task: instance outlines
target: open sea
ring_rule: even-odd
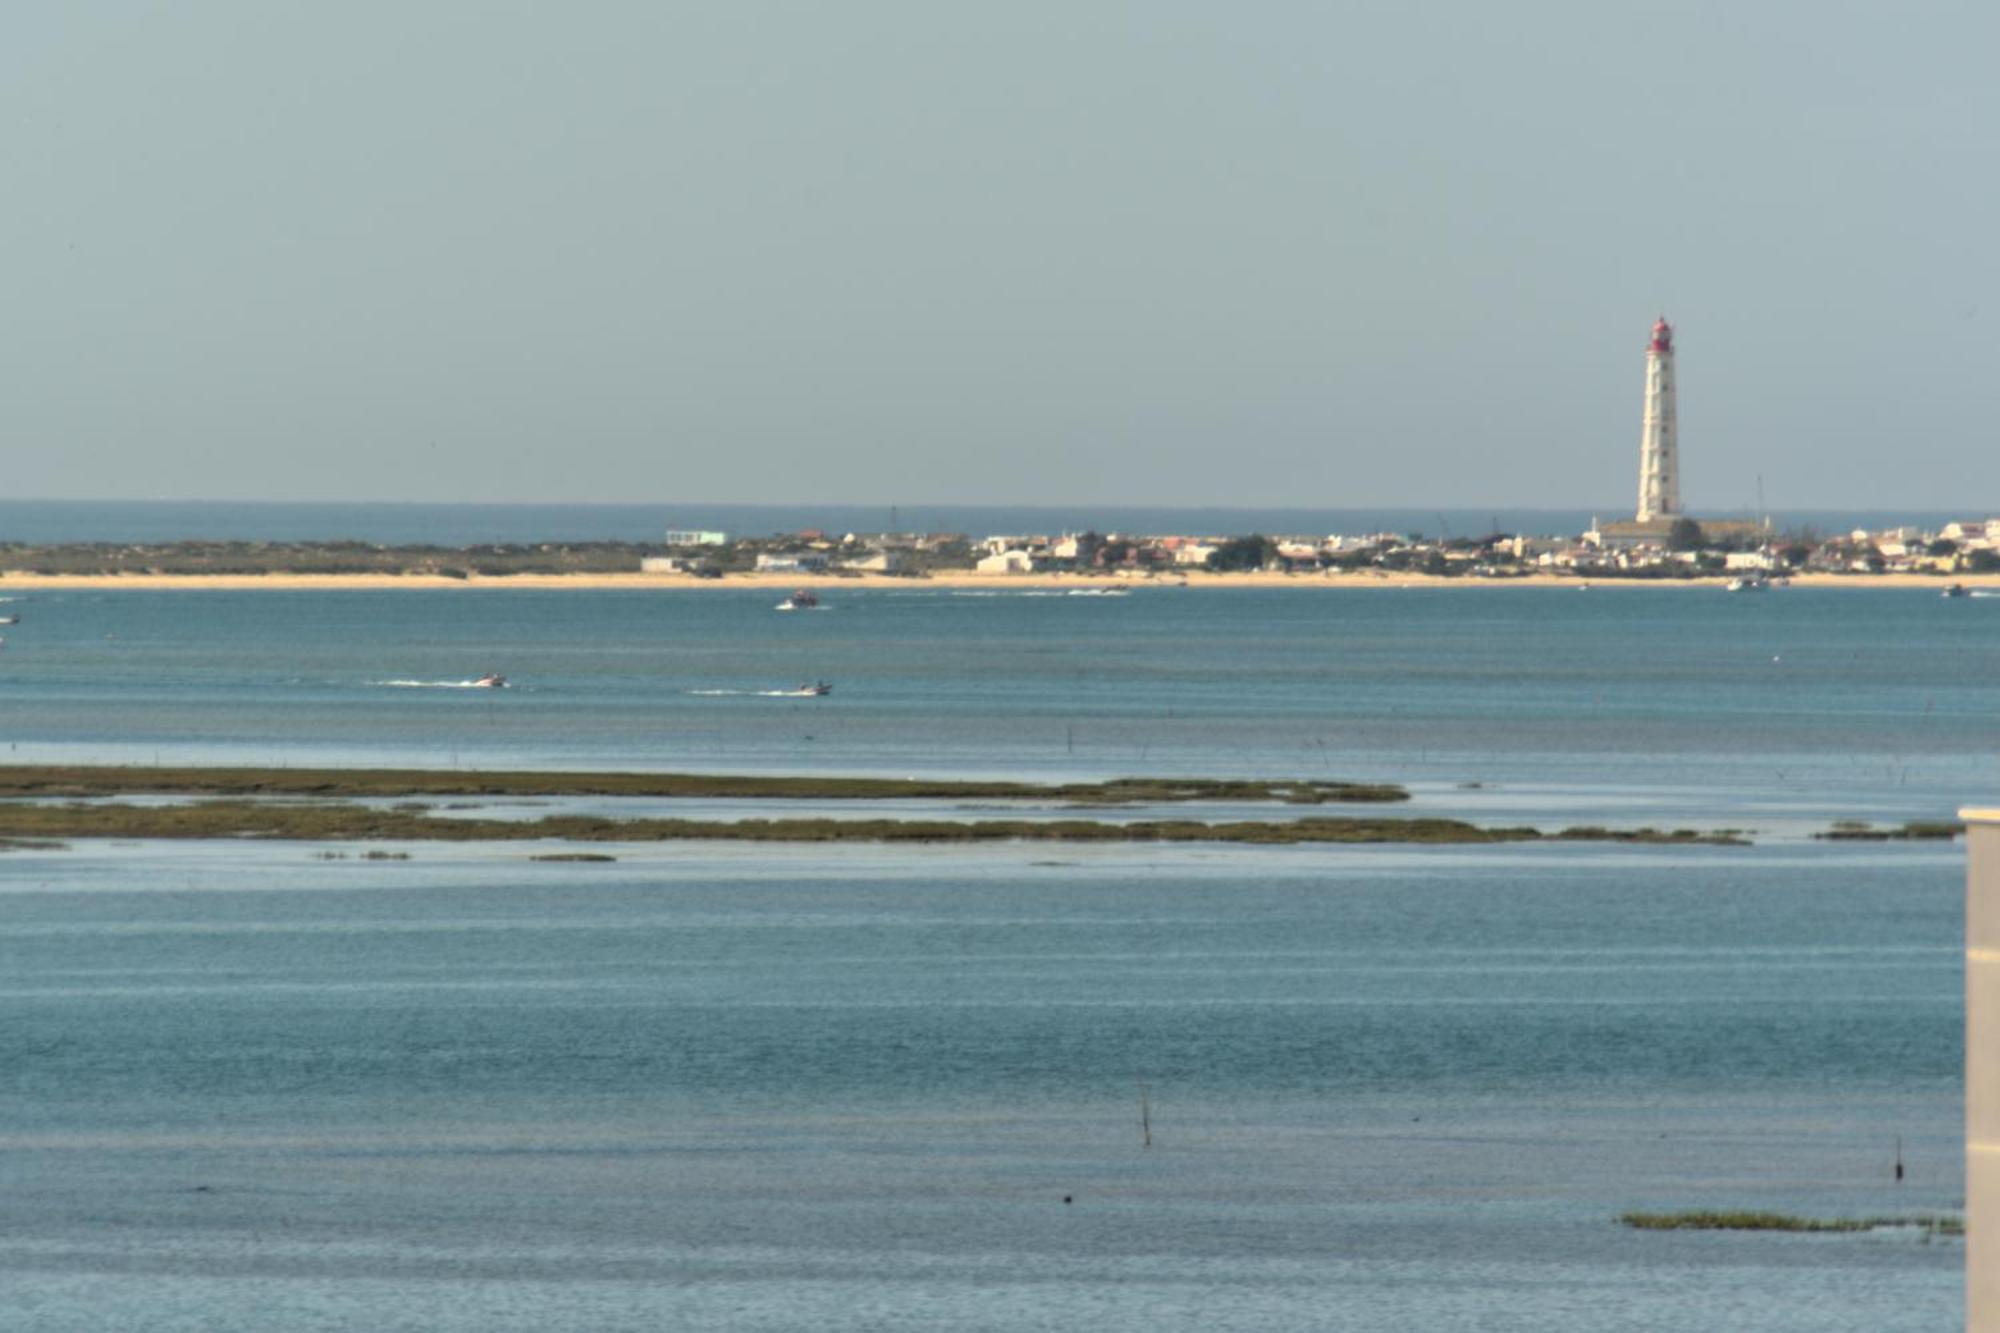
[[[615,864],[535,863],[528,844],[413,844],[404,862],[287,843],[96,843],[0,854],[0,1330],[1303,1330],[1951,1330],[1961,1323],[1963,1243],[1905,1227],[1844,1236],[1636,1231],[1618,1224],[1626,1210],[1763,1209],[1820,1217],[1909,1216],[1962,1207],[1962,844],[1815,842],[1832,821],[1934,819],[2000,794],[2000,601],[1881,589],[1144,589],[1122,597],[823,589],[824,610],[781,614],[757,591],[10,592],[0,579],[0,757],[15,763],[366,765],[1094,778],[1134,774],[1334,777],[1408,784],[1408,812],[1510,824],[1749,828],[1754,847],[611,846]],[[598,802],[473,802],[457,818],[521,818]],[[716,817],[773,813],[769,802],[650,803]],[[1294,815],[1209,805],[1191,817]]]

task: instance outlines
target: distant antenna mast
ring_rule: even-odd
[[[893,533],[899,531],[899,515],[898,506],[892,503],[889,513],[889,531]]]
[[[1762,521],[1764,531],[1768,534],[1772,528],[1771,517],[1766,506],[1762,476],[1760,472],[1756,477],[1757,491],[1757,508]]]

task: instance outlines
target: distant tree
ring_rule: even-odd
[[[1276,560],[1276,543],[1270,538],[1257,533],[1247,536],[1229,539],[1212,551],[1207,559],[1207,568],[1220,571],[1240,571],[1261,569]]]
[[[1975,549],[1964,554],[1963,567],[1970,572],[1981,573],[1989,573],[2000,571],[2000,554],[1990,549]]]
[[[1956,542],[1947,538],[1941,538],[1930,543],[1927,548],[1928,555],[1942,557],[1956,554],[1959,548]]]
[[[1812,547],[1801,543],[1793,543],[1780,549],[1777,556],[1786,564],[1795,568],[1802,565],[1812,556]]]
[[[1705,543],[1704,534],[1698,522],[1685,516],[1674,519],[1666,538],[1668,548],[1675,552],[1701,550]]]

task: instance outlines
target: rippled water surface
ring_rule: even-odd
[[[1533,824],[1679,822],[1757,828],[1753,848],[611,847],[615,864],[535,864],[521,845],[417,844],[397,863],[288,844],[96,844],[0,855],[0,1327],[47,1329],[1033,1329],[1951,1329],[1960,1319],[1961,1245],[1900,1229],[1847,1237],[1635,1232],[1616,1223],[1626,1209],[1763,1208],[1820,1216],[1916,1215],[1960,1204],[1960,847],[1810,842],[1832,818],[1933,818],[1993,791],[2000,626],[1989,605],[1879,592],[1157,592],[1112,600],[833,593],[827,615],[780,617],[749,593],[46,594],[24,602],[0,664],[0,733],[17,759],[1108,775],[1139,770],[1408,780],[1415,811]],[[494,669],[517,682],[503,693],[383,684],[466,679]],[[711,695],[827,678],[828,699]]]

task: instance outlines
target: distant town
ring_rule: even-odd
[[[1632,518],[1597,521],[1575,536],[1502,532],[1456,537],[1382,531],[1350,534],[1143,534],[1095,531],[974,535],[954,532],[830,532],[813,528],[761,536],[669,527],[658,544],[611,541],[446,546],[332,542],[208,541],[36,544],[0,541],[0,577],[387,576],[472,580],[534,575],[657,576],[711,580],[735,578],[979,578],[1086,576],[1188,582],[1212,574],[1390,578],[1670,580],[1727,579],[1734,588],[1759,588],[1801,576],[1988,576],[2000,574],[2000,517],[1830,533],[1742,518],[1697,519],[1681,507],[1675,329],[1661,315],[1646,345],[1637,502]]]
[[[179,542],[37,545],[0,543],[0,575],[393,575],[488,579],[519,575],[650,573],[713,580],[761,574],[800,578],[1067,575],[1142,580],[1263,572],[1305,577],[1368,573],[1496,580],[1536,576],[1586,579],[1681,580],[1722,577],[1781,579],[1794,574],[1955,576],[2000,574],[2000,517],[1952,522],[1933,530],[1909,526],[1828,534],[1739,519],[1707,520],[1678,516],[1669,519],[1604,521],[1573,537],[1499,533],[1458,537],[1386,532],[1329,535],[1054,533],[974,536],[958,533],[800,531],[751,537],[720,531],[667,531],[661,543],[591,542],[440,547],[344,542]]]
[[[1779,576],[1795,573],[1949,575],[2000,572],[2000,518],[1954,522],[1935,532],[1906,527],[1825,535],[1807,531],[1778,534],[1770,525],[1741,520],[1700,521],[1682,516],[1654,530],[1635,523],[1601,523],[1574,537],[1503,534],[1450,538],[1394,533],[1313,536],[1068,534],[967,536],[961,534],[855,533],[835,535],[813,531],[744,540],[719,532],[670,532],[668,553],[642,562],[654,571],[717,575],[757,572],[801,575],[975,573],[983,575],[1088,574],[1134,577],[1258,571],[1301,575],[1372,570],[1454,577],[1505,579],[1539,573],[1598,578],[1681,579],[1740,574]]]

